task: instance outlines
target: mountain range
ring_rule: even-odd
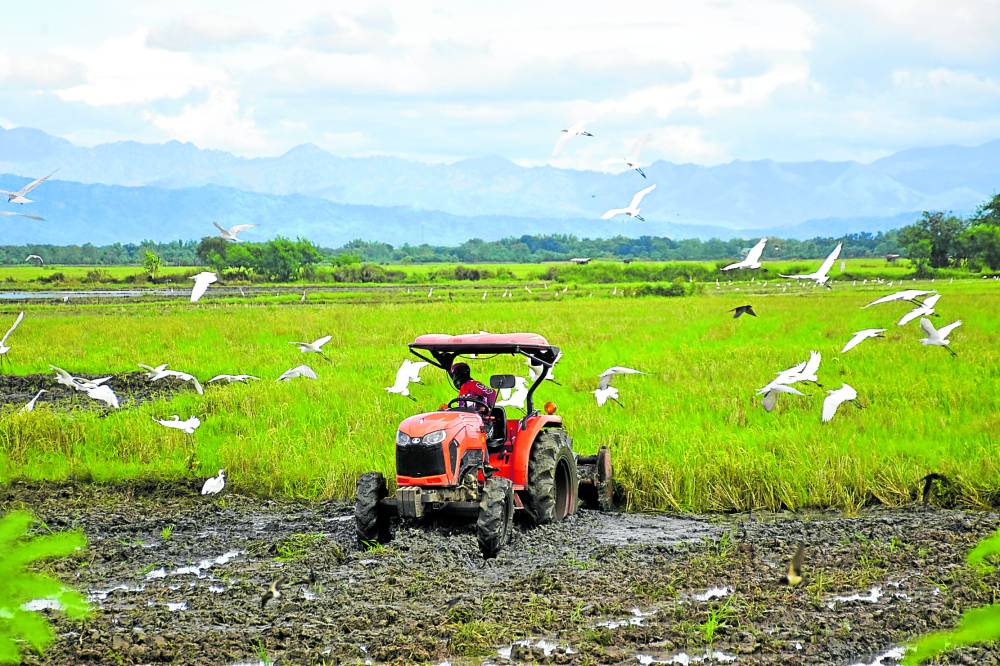
[[[656,235],[699,238],[768,235],[806,237],[891,229],[911,222],[923,209],[968,213],[997,190],[1000,171],[1000,140],[975,147],[948,146],[905,150],[870,163],[817,161],[812,162],[736,161],[714,167],[658,161],[644,168],[646,181],[633,171],[615,174],[544,167],[524,167],[494,155],[446,164],[429,164],[390,157],[339,157],[307,143],[276,157],[245,158],[184,143],[147,144],[129,141],[83,147],[31,127],[0,130],[0,189],[17,189],[29,179],[58,170],[51,180],[32,193],[37,202],[20,208],[5,204],[1,208],[44,215],[46,222],[4,217],[5,242],[99,243],[198,238],[212,233],[211,221],[258,224],[246,240],[299,235],[325,245],[338,245],[356,238],[394,242],[454,244],[475,236],[487,240],[522,234],[567,233],[588,237]],[[604,209],[626,205],[634,192],[650,183],[658,186],[641,204],[646,222],[599,219]]]

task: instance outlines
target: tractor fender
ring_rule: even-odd
[[[528,466],[532,447],[537,436],[544,428],[561,427],[563,423],[561,416],[555,415],[536,415],[526,419],[524,427],[517,433],[514,443],[511,467],[513,484],[522,486],[526,485],[528,480]]]

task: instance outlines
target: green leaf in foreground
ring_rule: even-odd
[[[42,560],[69,555],[87,546],[83,535],[75,532],[59,533],[28,539],[27,533],[34,519],[28,512],[14,511],[0,519],[0,663],[20,663],[22,645],[27,644],[40,654],[55,637],[47,619],[36,612],[22,608],[26,603],[41,599],[54,600],[62,611],[75,620],[84,617],[89,613],[89,606],[83,595],[67,587],[54,578],[28,571],[27,567]]]

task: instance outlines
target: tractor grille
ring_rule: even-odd
[[[440,444],[427,446],[418,444],[418,445],[396,446],[396,471],[398,475],[412,477],[421,477],[445,474],[445,464],[442,446]]]

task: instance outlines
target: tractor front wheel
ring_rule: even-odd
[[[363,548],[375,543],[387,543],[391,538],[388,513],[380,506],[381,501],[388,496],[387,486],[384,476],[377,472],[364,473],[358,480],[355,511],[356,529],[359,547]]]
[[[477,538],[479,547],[484,557],[488,559],[496,556],[509,540],[514,509],[513,488],[512,483],[509,479],[501,477],[491,477],[486,480],[481,495],[477,525]]]
[[[571,448],[569,437],[564,430],[554,428],[541,431],[533,443],[529,460],[525,507],[535,524],[546,524],[563,520],[577,509],[578,477],[576,461]]]

